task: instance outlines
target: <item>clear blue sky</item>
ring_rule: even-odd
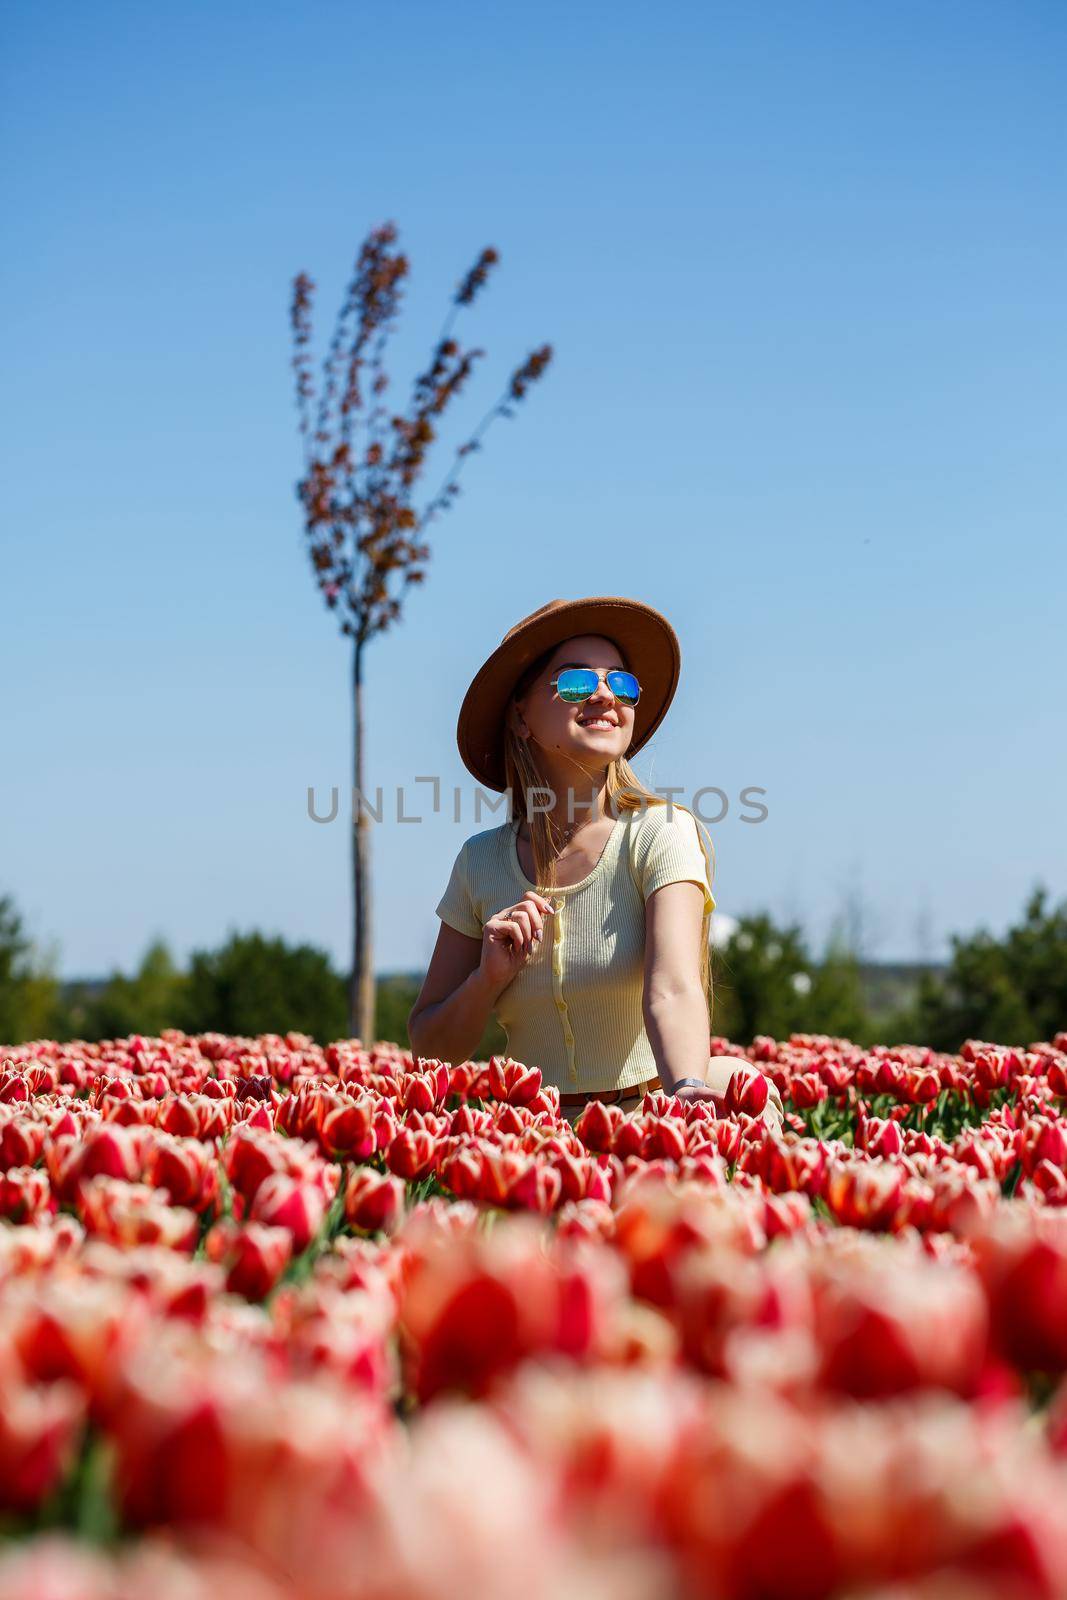
[[[349,782],[348,655],[311,582],[293,490],[300,463],[288,363],[290,279],[304,268],[318,281],[318,331],[328,326],[367,227],[393,217],[414,265],[394,366],[403,388],[437,333],[452,286],[486,243],[503,261],[465,332],[490,353],[447,438],[462,438],[516,360],[544,339],[558,352],[551,375],[468,466],[458,507],[437,525],[428,581],[369,656],[369,780],[388,792],[432,771],[461,786],[463,817],[376,829],[377,966],[417,967],[433,949],[436,904],[472,819],[473,786],[455,751],[455,717],[470,676],[510,624],[550,598],[600,592],[638,595],[669,614],[683,642],[683,681],[666,725],[635,763],[648,783],[767,789],[768,821],[745,826],[737,807],[714,829],[719,909],[800,918],[818,949],[848,896],[863,901],[869,953],[883,957],[938,953],[948,932],[1012,922],[1036,881],[1067,893],[1064,713],[1067,11],[1059,1],[644,5],[361,3],[20,4],[5,6],[2,92],[5,348],[2,501],[0,880],[68,976],[131,967],[158,933],[181,955],[253,926],[348,953],[348,835],[306,819],[306,786]]]

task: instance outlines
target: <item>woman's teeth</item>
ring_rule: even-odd
[[[580,725],[592,728],[599,728],[608,729],[613,728],[615,724],[604,718],[596,718],[598,719],[581,720]]]

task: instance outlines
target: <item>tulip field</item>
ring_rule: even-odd
[[[632,1113],[594,1102],[569,1122],[536,1068],[502,1058],[450,1067],[387,1044],[173,1032],[95,1044],[37,1041],[0,1052],[0,1600],[581,1600],[1059,1600],[1067,1595],[1067,1032],[1020,1050],[970,1040],[957,1056],[808,1035],[712,1048],[744,1057],[722,1101],[689,1104],[655,1093]],[[770,1082],[781,1092],[786,1122],[764,1116]]]

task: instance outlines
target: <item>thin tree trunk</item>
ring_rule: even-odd
[[[362,644],[357,640],[353,653],[353,715],[354,719],[352,852],[351,857],[353,900],[353,956],[349,990],[349,1032],[368,1048],[374,1041],[375,1011],[375,987],[372,942],[372,920],[369,817],[363,801],[363,747],[364,731],[362,685]]]

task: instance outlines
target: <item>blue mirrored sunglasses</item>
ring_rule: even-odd
[[[583,667],[573,667],[562,670],[551,682],[561,699],[570,703],[582,703],[595,693],[603,676],[616,700],[625,705],[634,706],[639,702],[641,690],[638,680],[632,673],[622,670],[612,670],[602,673]]]

